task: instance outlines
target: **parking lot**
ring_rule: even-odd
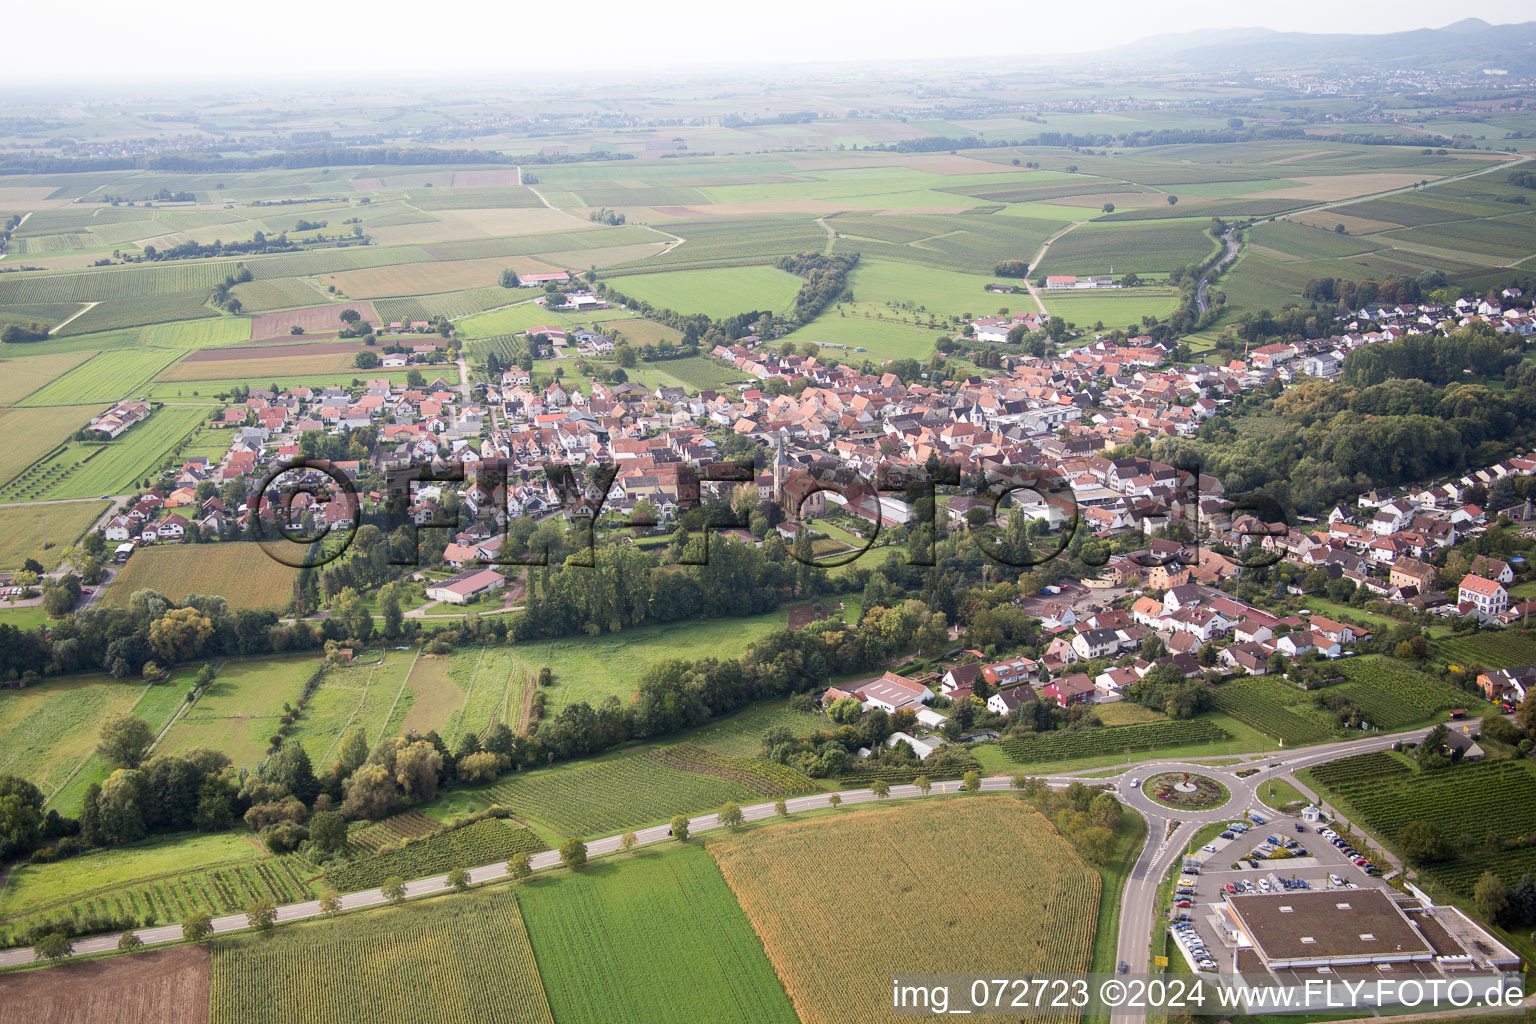
[[[1231,828],[1186,859],[1167,911],[1172,922],[1174,942],[1170,955],[1183,955],[1193,970],[1233,971],[1236,948],[1217,922],[1211,906],[1221,903],[1227,894],[1280,892],[1302,889],[1339,889],[1388,886],[1381,878],[1367,872],[1376,870],[1375,865],[1357,865],[1342,840],[1321,831],[1326,824],[1304,822],[1298,817],[1283,816],[1259,822],[1240,816],[1230,819]],[[1284,849],[1285,856],[1269,857],[1269,852]]]

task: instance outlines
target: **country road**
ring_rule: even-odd
[[[1219,275],[1238,255],[1238,245],[1235,228],[1229,228],[1222,237],[1226,250],[1222,256],[1199,280],[1196,293],[1197,313],[1202,315],[1208,311],[1209,307],[1207,295],[1208,287],[1212,278]]]
[[[1056,241],[1079,226],[1087,221],[1075,222],[1046,240],[1034,257],[1024,278],[1025,287],[1037,306],[1040,313],[1045,314],[1049,313],[1037,288],[1034,284],[1031,276],[1042,263],[1052,243]]]
[[[1263,771],[1241,780],[1234,773],[1243,763],[1222,768],[1181,761],[1129,763],[1118,776],[1083,779],[1080,774],[1101,771],[1093,768],[1041,777],[1057,789],[1076,781],[1112,787],[1124,801],[1149,819],[1148,839],[1125,885],[1118,942],[1119,958],[1127,962],[1134,973],[1146,972],[1152,931],[1158,910],[1155,899],[1158,883],[1201,823],[1234,816],[1252,805],[1275,813],[1257,800],[1257,787],[1266,780],[1351,754],[1388,748],[1395,742],[1417,740],[1428,728],[1369,739],[1349,740],[1296,750],[1225,756],[1265,762]],[[1231,793],[1231,800],[1220,808],[1197,812],[1178,812],[1153,803],[1140,789],[1122,785],[1120,780],[1187,768],[1220,777]],[[277,922],[284,923],[322,916],[317,900],[278,907]],[[405,885],[408,897],[432,895],[449,890],[445,874],[411,881]],[[76,955],[115,950],[119,933],[80,939],[71,947]],[[181,937],[180,923],[136,930],[144,944],[178,941]],[[342,895],[343,909],[375,906],[388,902],[378,888]],[[828,792],[788,798],[786,804],[791,813],[830,806]],[[469,869],[471,881],[476,884],[501,880],[508,876],[505,862]],[[635,830],[639,846],[663,842],[670,837],[666,824]],[[216,935],[246,929],[244,913],[215,918],[213,924]],[[612,835],[587,842],[590,857],[619,850],[621,835]],[[0,951],[0,968],[34,961],[30,947]],[[772,817],[777,813],[771,801],[743,807],[743,816],[748,822]],[[701,833],[721,827],[715,813],[691,816],[690,833]],[[530,866],[537,871],[557,867],[560,863],[557,851],[543,851],[530,857]],[[868,788],[839,792],[843,804],[861,804],[879,800]],[[1011,788],[1012,776],[992,776],[981,781],[983,791],[1005,791]],[[894,785],[889,792],[891,798],[917,798],[922,796],[914,785]],[[959,781],[934,782],[934,796],[959,792]],[[1166,843],[1161,840],[1168,818],[1176,817],[1183,823]],[[1111,1024],[1126,1024],[1139,1018],[1116,1014]]]

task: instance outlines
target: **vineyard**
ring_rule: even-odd
[[[326,871],[326,881],[338,891],[356,891],[378,886],[391,877],[418,878],[443,873],[457,867],[474,867],[505,860],[520,852],[533,853],[545,847],[530,830],[496,818],[487,818],[466,827],[410,840],[400,849],[369,857],[336,871]]]
[[[1331,788],[1340,785],[1346,785],[1366,779],[1406,775],[1411,773],[1411,768],[1405,761],[1386,751],[1376,751],[1318,765],[1310,769],[1311,775],[1321,785]]]
[[[397,845],[405,841],[434,833],[441,828],[441,822],[417,811],[407,811],[386,818],[380,821],[364,824],[349,831],[347,841],[354,853],[377,854],[384,847]]]
[[[811,780],[790,769],[749,758],[715,754],[690,744],[662,750],[628,755],[508,778],[482,792],[487,802],[508,805],[519,818],[535,820],[566,836],[607,835],[644,822],[665,820],[676,814],[712,809],[729,800],[741,801],[810,790]]]
[[[240,912],[257,900],[271,898],[280,904],[310,900],[314,894],[308,879],[316,873],[315,866],[294,855],[178,873],[80,894],[68,900],[36,907],[34,912],[7,922],[12,926],[25,925],[40,919],[55,919],[66,915],[80,918],[92,914],[117,918],[130,917],[143,921],[176,922],[199,910],[218,915]]]
[[[1434,822],[1451,842],[1482,843],[1491,833],[1512,838],[1536,832],[1536,778],[1524,764],[1508,761],[1465,763],[1430,772],[1390,770],[1382,760],[1357,765],[1352,758],[1327,767],[1331,772],[1312,771],[1314,779],[1345,804],[1381,838],[1391,843],[1407,823],[1420,820]]]
[[[894,784],[910,783],[923,774],[936,781],[961,778],[966,772],[983,770],[981,765],[969,751],[944,748],[927,759],[907,764],[878,764],[856,763],[838,777],[838,782],[862,788],[879,779]]]
[[[795,1024],[795,1015],[754,931],[708,853],[698,844],[672,845],[574,875],[539,879],[518,888],[518,897],[553,1015],[562,1024],[629,1024],[708,1022],[712,1024]]]
[[[995,968],[999,950],[1006,950],[1010,971],[1085,972],[1091,964],[1101,879],[1043,817],[1020,801],[973,798],[914,803],[854,811],[711,840],[707,845],[758,934],[801,1020],[808,1024],[858,1024],[890,1021],[889,978],[907,972],[984,973]],[[920,884],[912,865],[963,864],[966,870],[950,877],[940,902],[917,903]],[[888,880],[888,885],[843,885],[831,899],[828,888],[806,881],[826,877],[829,865],[857,864],[862,875]]]
[[[1392,730],[1401,729],[1435,719],[1440,712],[1478,701],[1476,697],[1454,688],[1433,677],[1396,662],[1373,657],[1342,660],[1336,668],[1349,681],[1333,691],[1343,693],[1366,713],[1368,721],[1376,728]]]
[[[1129,751],[1140,751],[1221,742],[1230,739],[1230,735],[1206,718],[1182,721],[1168,721],[1068,732],[1043,733],[1004,740],[1000,746],[1011,761],[1021,764],[1120,754]]]
[[[357,1024],[433,1024],[452,1021],[496,1021],[511,1024],[552,1024],[552,1019],[517,900],[510,891],[440,900],[423,905],[378,911],[349,919],[220,940],[212,956],[210,1024]]]
[[[1330,739],[1334,731],[1331,720],[1313,704],[1313,695],[1279,679],[1263,677],[1236,680],[1222,685],[1212,694],[1212,706],[1218,711],[1292,746],[1312,744]]]
[[[795,711],[782,704],[776,704],[749,711],[694,733],[693,742],[717,753],[750,756],[757,755],[762,749],[761,736],[771,727],[787,727],[796,737],[829,726],[828,720],[816,713]]]
[[[1508,885],[1513,887],[1524,874],[1536,877],[1536,849],[1527,847],[1516,849],[1468,856],[1446,863],[1432,865],[1429,869],[1433,876],[1462,898],[1471,897],[1478,881],[1485,872],[1492,871]]]
[[[1450,664],[1465,666],[1474,664],[1489,668],[1502,668],[1536,663],[1536,640],[1525,630],[1508,629],[1499,631],[1487,631],[1464,637],[1452,637],[1434,641],[1432,648],[1435,657]]]

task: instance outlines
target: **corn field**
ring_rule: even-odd
[[[711,840],[708,846],[760,938],[803,1024],[883,1024],[890,1020],[890,978],[899,973],[1075,972],[1090,969],[1101,886],[1099,875],[1085,864],[1045,818],[1021,802],[1008,799],[970,798],[937,800],[846,813]],[[832,865],[857,865],[853,873],[828,870]],[[945,880],[935,890],[932,872],[937,866]]]

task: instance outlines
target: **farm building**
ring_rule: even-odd
[[[425,593],[429,599],[452,604],[464,604],[505,587],[507,579],[492,569],[477,569],[463,572],[427,587]]]
[[[1121,286],[1114,281],[1112,276],[1103,275],[1084,277],[1079,277],[1071,275],[1053,275],[1046,278],[1046,286],[1048,290],[1075,290],[1117,288]]]
[[[568,273],[562,271],[547,273],[520,275],[519,280],[519,287],[542,287],[550,283],[558,284],[567,282],[570,278]]]
[[[882,676],[850,684],[843,688],[831,687],[822,695],[822,704],[829,704],[838,699],[851,696],[861,700],[866,710],[879,708],[889,713],[903,707],[917,708],[931,701],[935,695],[929,688],[898,674],[887,671]]]

